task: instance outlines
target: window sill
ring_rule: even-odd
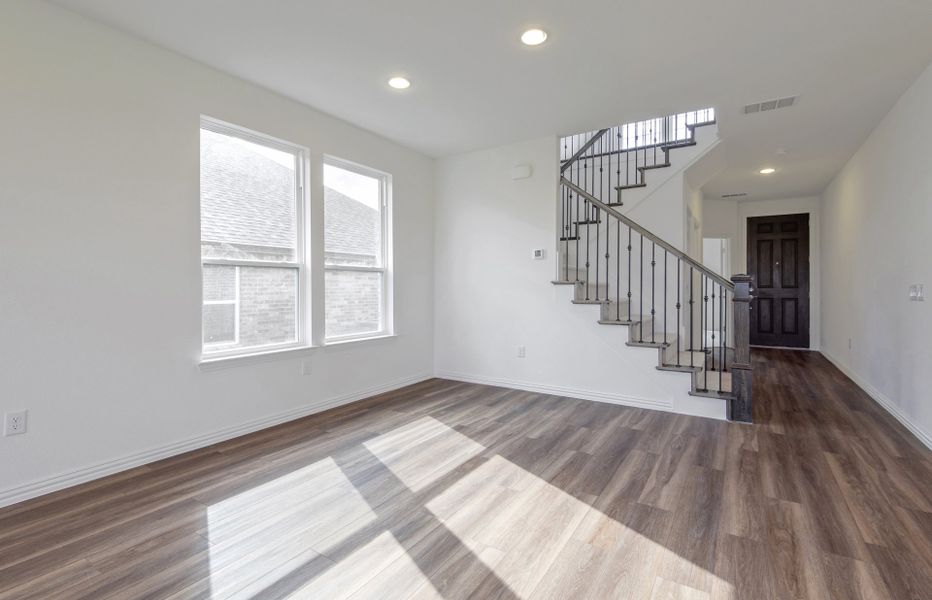
[[[324,346],[328,347],[331,346],[338,346],[360,342],[372,342],[380,340],[385,340],[398,337],[396,333],[380,333],[362,337],[337,338],[329,341],[324,341]]]
[[[198,364],[198,368],[203,372],[211,371],[240,366],[274,361],[288,358],[301,357],[313,352],[317,347],[313,346],[300,346],[253,353],[202,359]]]

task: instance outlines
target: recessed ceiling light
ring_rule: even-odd
[[[775,168],[765,168],[760,170],[760,174],[767,175],[771,174],[775,172]]]
[[[409,88],[411,84],[409,80],[403,77],[392,77],[388,82],[389,86],[395,89],[405,89]]]
[[[541,44],[547,39],[547,33],[540,29],[529,29],[522,34],[520,39],[525,45],[534,46]]]

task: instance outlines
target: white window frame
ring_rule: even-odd
[[[377,331],[337,336],[329,336],[326,330],[326,299],[324,303],[324,344],[331,344],[389,336],[393,335],[392,265],[391,212],[392,176],[388,173],[336,157],[325,155],[322,164],[354,172],[366,176],[379,180],[381,243],[381,263],[378,267],[342,265],[329,265],[326,261],[326,252],[323,253],[325,271],[364,272],[381,273],[381,328]]]
[[[203,306],[226,305],[233,305],[234,309],[234,338],[232,341],[210,342],[201,341],[204,348],[221,348],[239,343],[240,323],[239,325],[240,311],[240,270],[238,266],[234,266],[234,297],[230,300],[203,300]],[[202,260],[202,277],[203,275],[203,264],[213,264]],[[220,351],[218,350],[213,350],[209,353],[212,355]],[[203,326],[203,317],[202,319],[202,328]]]
[[[224,135],[238,138],[295,155],[296,159],[295,205],[296,227],[295,261],[272,261],[201,257],[202,273],[202,284],[201,289],[203,295],[203,265],[223,265],[239,267],[264,267],[297,269],[295,316],[296,337],[294,341],[212,351],[211,348],[221,344],[204,344],[203,339],[203,316],[201,320],[202,361],[267,353],[277,351],[311,347],[309,269],[309,237],[308,216],[310,212],[307,178],[309,149],[295,144],[236,125],[202,115],[200,121],[200,128]],[[239,344],[239,284],[240,269],[237,268],[236,340]]]

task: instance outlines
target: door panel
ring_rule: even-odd
[[[764,333],[773,333],[773,298],[764,298],[760,300],[759,298],[757,316],[758,314],[757,325],[757,330]]]
[[[751,344],[767,346],[809,347],[809,214],[748,218],[748,272],[755,277],[755,297],[751,304]]]
[[[798,263],[797,258],[799,241],[794,238],[789,240],[782,240],[781,247],[782,265],[781,274],[782,276],[781,287],[785,289],[798,287]]]
[[[773,240],[758,240],[758,249],[757,272],[760,273],[760,278],[757,283],[758,287],[762,287],[769,288],[773,287],[773,281],[772,277],[773,269]]]

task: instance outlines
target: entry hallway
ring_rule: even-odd
[[[932,454],[818,353],[755,349],[756,425],[745,425],[437,379],[0,510],[0,598],[319,598],[618,598],[651,599],[928,598],[932,585]]]

